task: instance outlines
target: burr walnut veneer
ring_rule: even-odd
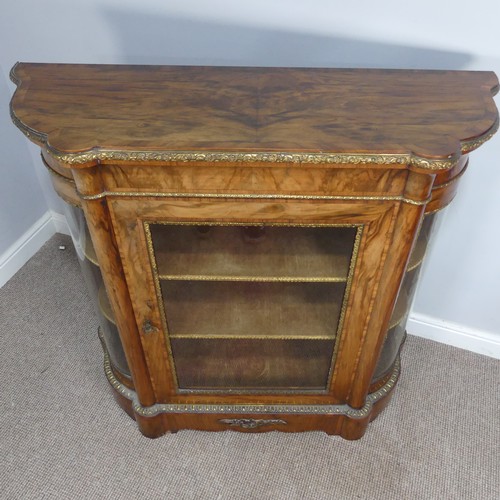
[[[494,73],[477,72],[198,67],[70,65],[17,63],[10,74],[17,87],[11,106],[12,119],[26,136],[41,147],[43,161],[51,174],[55,189],[68,204],[68,217],[75,245],[98,308],[105,356],[105,372],[119,403],[137,422],[142,433],[151,437],[183,429],[262,431],[322,430],[353,440],[363,435],[368,423],[386,406],[399,375],[399,350],[405,336],[405,321],[435,214],[451,201],[467,165],[467,156],[495,133],[499,120],[492,96],[499,86]]]

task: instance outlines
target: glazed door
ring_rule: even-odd
[[[356,256],[355,243],[361,232],[360,226],[267,224],[194,222],[145,223],[145,230],[150,246],[162,316],[179,390],[256,392],[263,391],[326,391],[338,332],[342,324],[342,311]]]
[[[369,318],[369,299],[378,270],[383,263],[383,249],[390,235],[389,224],[393,207],[387,204],[320,203],[312,201],[277,203],[258,200],[135,200],[117,199],[110,202],[114,226],[147,363],[159,401],[188,400],[197,395],[246,394],[249,398],[269,393],[287,396],[310,395],[331,400],[335,378],[353,370],[349,350],[360,347],[363,329]],[[364,250],[369,241],[370,251]]]

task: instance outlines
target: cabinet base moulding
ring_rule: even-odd
[[[353,408],[346,404],[318,405],[242,404],[185,404],[179,403],[171,404],[159,403],[146,407],[140,404],[135,391],[123,383],[123,376],[112,365],[102,334],[98,332],[104,352],[104,371],[116,401],[123,410],[138,423],[142,433],[148,437],[155,438],[169,432],[176,432],[183,429],[193,429],[209,431],[237,430],[243,432],[264,432],[273,431],[294,432],[320,430],[332,435],[340,435],[347,439],[360,439],[364,434],[367,426],[389,403],[401,371],[399,354],[383,385],[367,396],[364,406],[360,408]],[[152,423],[153,433],[149,430]]]

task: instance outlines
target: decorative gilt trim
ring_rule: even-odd
[[[184,151],[137,151],[115,150],[100,150],[96,149],[84,152],[72,153],[63,153],[47,146],[47,151],[58,161],[71,166],[77,166],[92,163],[132,162],[136,163],[169,162],[184,163],[196,162],[219,163],[223,162],[234,163],[285,163],[315,165],[321,164],[338,165],[390,165],[411,166],[431,170],[444,170],[452,168],[458,163],[460,155],[455,154],[446,158],[428,158],[417,156],[413,154],[390,154],[386,153],[372,154],[344,153],[301,153],[279,152],[206,152]],[[16,116],[12,115],[13,122],[26,134],[33,134],[33,130],[23,124]],[[45,136],[38,133],[41,138]]]
[[[330,390],[332,382],[332,378],[339,348],[340,341],[344,328],[345,318],[350,297],[353,280],[358,258],[364,229],[364,225],[359,225],[356,232],[350,261],[348,274],[338,321],[335,337],[334,348],[329,369],[328,378],[328,390]]]
[[[110,385],[120,394],[131,401],[135,413],[143,417],[152,417],[164,413],[216,414],[309,414],[332,415],[342,415],[356,419],[366,418],[370,413],[374,404],[390,392],[395,386],[400,374],[400,365],[399,354],[395,362],[392,374],[385,384],[377,390],[367,396],[364,406],[358,409],[353,408],[346,404],[328,405],[285,405],[249,404],[195,404],[159,403],[146,407],[142,406],[138,400],[136,392],[128,388],[117,379],[112,370],[110,358],[105,345],[102,340],[102,334],[99,333],[104,353],[104,371]]]
[[[432,199],[430,197],[424,200],[415,200],[407,198],[403,196],[357,196],[313,195],[275,194],[252,194],[240,193],[236,194],[230,193],[205,193],[143,192],[122,192],[105,191],[92,195],[84,195],[80,194],[81,200],[91,201],[101,199],[109,196],[116,197],[129,197],[133,198],[140,197],[181,198],[200,198],[235,199],[273,199],[300,200],[326,200],[331,201],[335,200],[346,201],[393,201],[407,203],[411,205],[420,206],[425,205]]]
[[[459,181],[461,178],[466,172],[468,168],[469,164],[469,160],[468,159],[462,170],[455,176],[446,182],[442,184],[434,185],[432,188],[433,191],[442,189],[447,187]]]
[[[216,339],[265,340],[326,340],[331,341],[336,339],[335,334],[327,335],[291,335],[253,334],[249,335],[225,334],[183,334],[171,334],[170,339]],[[255,392],[255,390],[242,389],[241,391],[231,388],[231,392]],[[192,389],[196,392],[212,392],[217,391],[220,389],[208,390],[202,389],[200,390]],[[302,391],[302,388],[298,388],[292,392]],[[183,389],[184,392],[190,392],[190,389]],[[272,392],[276,392],[276,390],[271,390]],[[281,394],[283,391],[279,390]],[[308,388],[304,391],[307,392]]]
[[[288,423],[282,419],[220,419],[219,422],[230,426],[239,427],[246,429],[252,429],[268,425],[285,425]]]
[[[489,130],[489,131],[479,137],[469,140],[461,141],[461,150],[462,154],[466,154],[478,148],[483,144],[489,140],[495,135],[498,130],[500,122],[497,114],[496,122],[493,125]]]
[[[222,152],[170,151],[135,151],[113,150],[94,150],[77,153],[62,153],[52,149],[49,153],[59,161],[71,165],[78,165],[93,162],[112,162],[116,161],[139,162],[199,162],[218,163],[222,162],[241,163],[254,163],[258,162],[269,163],[324,164],[385,165],[406,165],[411,164],[413,156],[408,154],[366,154],[344,153],[300,153],[278,152]],[[452,158],[445,160],[446,165],[438,168],[447,168]],[[429,160],[429,165],[434,165],[433,160]]]
[[[148,224],[163,225],[202,226],[240,226],[244,227],[251,226],[255,226],[259,227],[264,225],[270,227],[279,227],[324,228],[346,228],[361,227],[363,224],[352,224],[320,223],[322,222],[314,223],[266,222],[257,222],[247,221],[243,222],[225,221],[196,221],[174,220],[154,220],[148,222]]]
[[[186,280],[193,281],[219,281],[242,282],[270,282],[311,283],[341,283],[346,282],[347,278],[341,277],[318,277],[300,276],[296,277],[276,276],[245,276],[223,275],[159,275],[159,280],[174,281],[182,281]]]
[[[60,178],[74,185],[75,185],[75,181],[74,180],[64,176],[52,168],[47,162],[44,157],[42,152],[40,150],[40,157],[43,165],[45,166],[49,173],[55,177]]]
[[[18,86],[21,84],[21,80],[17,77],[16,72],[17,68],[19,65],[20,64],[18,60],[11,69],[9,75],[11,81],[17,86]]]
[[[106,377],[108,381],[115,391],[127,399],[132,401],[137,399],[137,395],[135,391],[129,388],[119,381],[113,373],[111,361],[107,347],[105,343],[103,333],[102,335],[101,327],[98,327],[98,336],[103,350],[104,356],[104,370]]]
[[[9,107],[10,115],[11,119],[16,126],[22,131],[27,138],[37,143],[42,144],[46,144],[46,140],[47,138],[46,134],[41,133],[30,127],[24,124],[16,115],[13,109],[13,100],[11,100]]]
[[[451,169],[457,165],[461,156],[456,154],[444,159],[433,159],[421,157],[414,155],[409,155],[408,165],[419,168],[433,171],[442,170],[447,170]]]

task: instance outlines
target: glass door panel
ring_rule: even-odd
[[[309,226],[217,224],[189,223],[182,224],[150,223],[145,226],[152,243],[151,255],[164,314],[165,325],[179,390],[260,392],[271,391],[324,391],[328,389],[328,382],[334,356],[336,339],[341,328],[343,309],[348,291],[361,230],[361,226]]]
[[[281,277],[300,280],[322,279],[346,281],[355,232],[355,228],[341,228],[273,226],[216,226],[207,224],[177,225],[154,224],[150,225],[160,277],[165,279],[178,277],[193,276],[210,278],[243,280],[250,278],[277,279]]]
[[[178,337],[225,338],[235,337],[268,338],[276,338],[333,339],[336,332],[345,283],[250,282],[193,281],[162,281],[161,287],[167,318],[170,338]]]
[[[250,390],[277,390],[294,391],[304,389],[321,391],[325,390],[334,348],[333,340],[304,340],[236,339],[201,339],[175,338],[170,341],[175,362],[179,385],[182,388],[209,390],[245,389]]]

